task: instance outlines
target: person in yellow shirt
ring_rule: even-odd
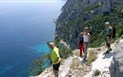
[[[51,60],[53,64],[53,70],[55,77],[58,77],[58,74],[61,60],[59,53],[59,49],[56,47],[55,46],[55,45],[52,41],[51,43],[50,41],[49,46],[51,49]]]

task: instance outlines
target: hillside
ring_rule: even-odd
[[[85,64],[82,63],[82,58],[79,57],[79,50],[77,49],[73,51],[73,56],[70,57],[66,59],[62,60],[62,62],[60,68],[60,73],[59,71],[60,77],[122,77],[123,70],[122,72],[121,70],[116,72],[114,69],[116,68],[118,70],[122,68],[123,67],[116,65],[112,65],[111,63],[117,58],[113,58],[113,54],[114,56],[120,56],[116,53],[120,53],[115,50],[119,49],[121,48],[119,47],[123,47],[123,38],[121,38],[117,40],[111,45],[113,49],[111,52],[111,53],[105,55],[103,54],[106,50],[106,48],[107,47],[103,46],[96,48],[89,48],[88,52],[90,53],[88,54],[89,55],[88,59],[89,60],[90,55],[89,54],[91,54],[93,54],[90,52],[94,51],[94,53],[95,53],[97,57],[92,63],[88,64],[87,63]],[[50,67],[46,69],[38,76],[35,77],[54,77],[52,69],[52,67]],[[97,76],[95,76],[95,71],[97,70],[99,71],[99,75]],[[121,58],[120,61],[115,62],[115,64],[121,61],[121,60],[123,61]],[[123,51],[123,49],[120,50]],[[117,48],[118,46],[119,48]],[[114,54],[115,52],[115,55]]]
[[[77,41],[79,34],[79,32],[83,31],[83,29],[86,25],[87,26],[90,28],[91,40],[91,47],[97,47],[103,43],[104,41],[105,40],[101,38],[104,38],[104,30],[105,28],[104,23],[107,21],[109,21],[112,27],[113,25],[117,30],[116,38],[115,39],[119,38],[123,32],[123,1],[121,0],[67,0],[66,4],[63,6],[61,15],[58,18],[56,24],[56,32],[58,36],[56,36],[61,38],[70,45],[72,49],[76,49],[77,47]]]
[[[73,53],[73,55],[66,59],[63,59],[60,68],[60,73],[59,71],[60,77],[95,77],[97,74],[98,76],[97,77],[122,77],[123,70],[122,63],[123,65],[122,54],[121,50],[122,51],[123,51],[122,46],[123,48],[123,38],[118,39],[122,34],[123,36],[123,0],[67,0],[66,4],[61,8],[62,12],[60,16],[58,18],[56,22],[56,35],[57,35],[55,40],[59,39],[57,38],[62,38],[69,46],[70,44],[70,48],[74,50]],[[77,48],[77,42],[79,34],[83,29],[86,25],[87,26],[89,27],[89,31],[91,35],[91,40],[90,47],[88,51],[89,52],[87,62],[85,65],[82,61],[83,59],[79,57],[79,51]],[[116,28],[116,36],[112,41],[112,48],[113,48],[112,52],[106,55],[103,54],[106,50],[107,49],[104,44],[103,44],[105,40],[105,36],[104,31],[105,27],[104,23],[107,21],[109,21],[111,25],[112,26]],[[51,67],[47,68],[38,76],[36,77],[53,77],[52,67],[50,66]]]

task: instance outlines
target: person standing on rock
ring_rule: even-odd
[[[87,59],[87,52],[88,46],[90,42],[90,36],[88,27],[85,27],[84,30],[84,36],[83,34],[84,42],[84,61],[88,60]]]
[[[80,50],[80,57],[83,57],[84,53],[84,48],[83,41],[84,41],[83,37],[84,33],[82,32],[81,32],[79,37],[78,40],[78,46]]]
[[[61,60],[59,53],[59,49],[56,47],[55,46],[55,45],[52,41],[51,43],[50,41],[49,46],[51,49],[51,58],[53,65],[53,70],[55,77],[58,77],[58,74]]]
[[[113,32],[113,28],[111,27],[109,22],[105,22],[106,30],[105,29],[106,39],[106,44],[108,48],[106,52],[103,54],[106,54],[110,52],[111,51],[112,51],[111,47],[110,46],[111,41]]]

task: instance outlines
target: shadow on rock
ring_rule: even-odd
[[[109,58],[113,56],[113,53],[111,52],[107,54],[104,54],[103,60],[104,59]]]

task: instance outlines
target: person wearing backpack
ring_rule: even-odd
[[[84,53],[84,48],[83,41],[84,41],[83,37],[84,33],[82,32],[80,32],[80,35],[78,39],[78,46],[80,50],[80,57],[83,57]]]
[[[111,52],[109,51],[112,51],[111,46],[110,44],[112,39],[113,33],[113,28],[111,27],[109,22],[105,22],[106,30],[105,28],[106,40],[106,44],[108,48],[106,52],[103,54],[107,54]]]

